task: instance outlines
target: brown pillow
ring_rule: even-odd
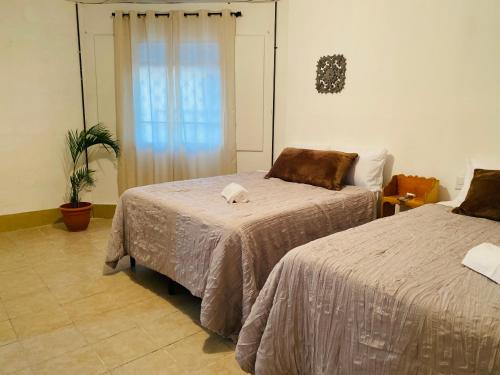
[[[332,190],[338,190],[342,189],[343,181],[345,177],[358,155],[355,153],[346,153],[334,151],[326,151],[312,150],[293,148],[286,148],[280,155],[270,171],[265,178],[275,177],[285,181],[308,184],[326,188]]]
[[[491,220],[500,221],[500,170],[490,170],[476,169],[474,172],[474,176],[469,190],[466,199],[459,207],[455,208],[452,212],[463,215],[489,219]]]

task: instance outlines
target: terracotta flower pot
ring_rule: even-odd
[[[88,226],[90,221],[91,215],[92,204],[87,202],[80,202],[80,206],[77,208],[73,208],[70,203],[64,204],[60,206],[60,210],[63,216],[63,220],[69,231],[73,232],[86,230]]]

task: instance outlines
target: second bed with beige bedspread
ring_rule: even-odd
[[[292,250],[277,264],[260,294],[241,332],[237,348],[237,359],[244,369],[260,375],[410,375],[445,375],[500,374],[500,286],[483,276],[463,266],[461,262],[468,250],[484,242],[500,245],[500,222],[457,215],[450,212],[451,208],[439,205],[430,205],[326,237]]]

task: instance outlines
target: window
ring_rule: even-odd
[[[139,52],[139,79],[134,79],[135,85],[134,89],[136,120],[136,146],[140,149],[153,149],[157,151],[169,149],[190,152],[219,150],[223,144],[222,117],[222,99],[220,57],[217,43],[206,42],[181,42],[177,59],[170,59],[165,43],[142,43]]]

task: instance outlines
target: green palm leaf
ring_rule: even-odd
[[[100,145],[110,152],[113,151],[116,157],[118,157],[120,152],[120,148],[118,143],[113,137],[109,130],[101,124],[96,125],[91,127],[85,131],[81,133],[82,139],[82,146],[88,149],[93,146]]]
[[[94,170],[89,169],[86,163],[82,166],[81,158],[89,148],[96,146],[104,147],[108,152],[112,152],[117,158],[120,153],[120,148],[117,140],[113,138],[111,132],[101,124],[97,124],[85,130],[72,130],[68,131],[66,138],[73,165],[73,171],[70,177],[71,191],[70,196],[70,200],[73,207],[78,207],[80,202],[80,193],[85,189],[95,186]]]

